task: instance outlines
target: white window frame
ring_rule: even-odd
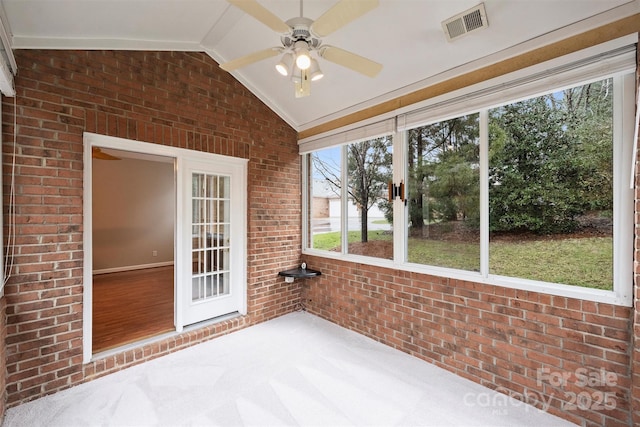
[[[388,260],[346,253],[344,246],[342,253],[309,249],[307,220],[303,221],[303,254],[307,254],[408,271],[523,290],[625,306],[633,306],[633,262],[634,190],[627,185],[631,181],[633,141],[636,123],[634,112],[635,98],[635,46],[637,34],[588,49],[450,94],[433,99],[396,114],[396,130],[393,135],[394,183],[405,180],[406,129],[480,112],[481,202],[481,248],[480,273],[447,268],[407,263],[407,209],[399,199],[394,200],[394,260]],[[574,86],[609,78],[614,78],[614,281],[612,291],[489,274],[488,193],[488,131],[483,121],[491,108]],[[348,135],[359,135],[358,140],[374,138],[381,135],[390,118],[381,117],[359,128],[353,125],[329,135],[321,135],[300,141],[300,153],[303,155],[332,146],[350,143]],[[308,218],[309,163],[303,160],[304,216]],[[347,203],[343,196],[342,204]]]

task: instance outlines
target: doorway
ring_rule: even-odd
[[[94,345],[93,335],[99,330],[93,325],[103,319],[93,312],[100,302],[116,305],[128,304],[134,314],[120,312],[108,320],[120,329],[113,332],[114,337],[105,348],[117,348],[150,336],[159,337],[162,332],[181,333],[186,326],[247,313],[247,159],[238,158],[90,133],[84,133],[83,248],[83,363],[90,363],[99,351]],[[165,163],[171,171],[172,184],[160,185],[160,179],[153,180],[128,203],[136,206],[142,199],[151,204],[157,197],[150,194],[160,190],[173,202],[142,216],[142,225],[132,226],[129,222],[139,210],[113,209],[113,205],[124,202],[126,192],[117,190],[114,179],[121,179],[120,188],[131,186],[142,177],[134,176],[124,180],[117,174],[104,180],[105,190],[114,200],[107,207],[94,202],[94,167],[102,167],[93,159],[96,147],[102,153],[121,159],[103,160],[117,165],[125,159],[143,160],[157,165]],[[136,327],[126,324],[125,318],[134,323],[141,311],[151,309],[154,304],[152,299],[162,294],[146,279],[151,290],[134,292],[131,283],[137,280],[134,276],[160,272],[165,266],[163,283],[173,283],[173,297],[158,305],[164,307],[162,314],[173,321],[163,320],[158,330],[148,331],[138,323]],[[94,220],[107,213],[120,219],[120,224],[109,231],[101,230]],[[149,243],[150,235],[161,230],[173,229],[167,245]],[[112,285],[104,298],[100,293],[101,279],[128,283],[118,292]],[[128,239],[126,244],[113,244],[114,239]],[[125,279],[113,275],[131,273]],[[106,244],[94,244],[102,238],[106,239]],[[109,258],[114,264],[99,264]],[[125,303],[124,295],[132,298],[131,302]],[[168,221],[170,226],[161,226],[162,221]],[[173,255],[165,260],[160,258],[167,254]],[[104,249],[106,254],[93,254]],[[131,333],[136,328],[138,335]]]
[[[93,146],[92,151],[92,203],[93,325],[92,342],[93,352],[98,353],[175,330],[174,317],[174,267],[175,203],[176,199],[174,158],[145,154]]]

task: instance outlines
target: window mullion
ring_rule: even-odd
[[[393,200],[393,228],[394,262],[398,264],[406,263],[408,257],[407,250],[408,228],[406,223],[407,219],[407,204],[399,199]],[[396,183],[404,182],[405,186],[405,199],[408,195],[407,178],[407,152],[408,148],[407,143],[407,130],[394,133],[393,160],[393,182]]]
[[[348,166],[347,157],[348,159],[347,145],[343,145],[341,148],[341,203],[340,207],[341,211],[341,253],[345,254],[348,253],[348,234],[349,230],[348,225],[348,189],[349,183]]]
[[[633,169],[631,163],[628,159],[632,158],[633,147],[637,142],[633,140],[636,125],[634,116],[635,90],[635,81],[634,74],[630,73],[624,76],[617,76],[613,78],[614,101],[613,122],[614,178],[613,187],[614,199],[613,239],[614,243],[613,252],[613,289],[622,304],[630,305],[633,301],[632,287],[626,285],[633,282],[633,252],[628,248],[633,248],[633,234],[628,231],[633,229],[634,221],[634,190],[627,185]]]
[[[312,221],[310,211],[311,207],[309,201],[312,197],[309,183],[310,173],[309,163],[312,155],[308,153],[300,156],[302,164],[302,195],[303,193],[302,202],[302,213],[303,217],[302,226],[302,248],[304,249],[311,248],[313,243],[310,237],[309,231],[311,226],[310,222]]]
[[[488,157],[489,147],[489,126],[488,119],[489,117],[487,108],[479,111],[479,115],[480,161],[480,270],[482,277],[487,277],[489,273],[489,191],[488,187],[489,183],[489,161]]]

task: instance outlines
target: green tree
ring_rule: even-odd
[[[562,107],[565,111],[565,118],[567,137],[576,143],[576,155],[580,160],[581,172],[579,181],[576,186],[579,196],[585,203],[585,209],[593,211],[606,211],[611,212],[613,208],[613,122],[613,96],[612,79],[597,82],[563,91],[563,103]]]
[[[375,204],[384,200],[387,194],[386,190],[392,174],[392,139],[389,135],[380,138],[349,144],[347,148],[348,192],[350,200],[357,206],[360,213],[360,220],[361,242],[368,242],[368,211]]]
[[[491,111],[490,138],[490,226],[493,231],[530,231],[541,234],[571,232],[578,227],[577,217],[590,209],[610,209],[612,204],[611,193],[612,171],[611,94],[609,81],[600,82],[508,105]]]
[[[413,129],[408,131],[408,185],[409,217],[413,233],[419,233],[426,221],[479,218],[478,126],[479,114],[473,114],[452,119]]]
[[[435,165],[433,181],[430,186],[430,196],[434,199],[433,210],[439,213],[440,218],[445,221],[466,220],[470,219],[479,220],[479,170],[476,165],[465,160],[463,154],[454,152],[443,156],[440,162]]]

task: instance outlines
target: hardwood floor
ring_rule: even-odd
[[[93,354],[174,330],[174,273],[173,266],[123,272],[93,275]]]

